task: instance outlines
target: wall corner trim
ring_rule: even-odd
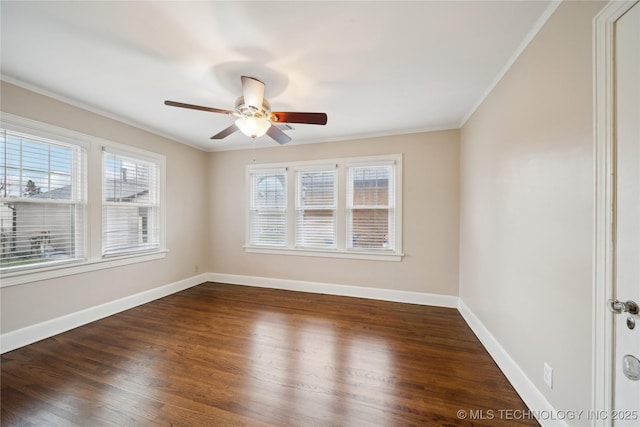
[[[296,291],[371,299],[414,304],[458,308],[458,296],[453,296],[397,290],[366,287],[294,280],[219,273],[207,273],[208,281],[213,282]]]
[[[461,298],[458,301],[458,309],[466,322],[496,363],[508,380],[543,427],[568,427],[568,424],[563,420],[556,417],[559,411],[556,410],[507,352],[479,319],[464,302]]]
[[[27,345],[53,336],[89,323],[155,300],[192,287],[207,281],[206,274],[201,274],[135,294],[49,320],[0,335],[0,353],[4,353]]]

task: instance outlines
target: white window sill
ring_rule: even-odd
[[[367,260],[390,261],[398,262],[402,261],[403,253],[387,252],[370,252],[347,250],[332,250],[310,249],[299,249],[259,247],[251,246],[244,246],[245,252],[250,253],[273,254],[279,255],[300,256],[322,257],[329,258],[341,258]]]
[[[169,250],[162,250],[151,253],[141,253],[124,256],[107,258],[40,268],[36,267],[29,269],[12,272],[6,272],[0,273],[0,287],[7,287],[65,276],[79,274],[104,269],[165,258]]]

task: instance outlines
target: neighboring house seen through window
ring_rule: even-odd
[[[84,260],[85,255],[84,240],[85,196],[86,178],[84,172],[86,155],[83,147],[9,131],[2,128],[0,138],[0,270],[13,270],[26,266],[45,265]]]
[[[166,257],[163,199],[165,156],[9,114],[2,113],[0,129],[0,287],[10,286],[101,269],[158,259]],[[95,229],[103,232],[89,233],[89,223]]]
[[[102,251],[103,255],[113,255],[131,252],[154,250],[159,248],[159,165],[151,160],[145,160],[118,153],[111,150],[103,150],[103,214]]]
[[[348,170],[348,186],[347,201],[348,219],[347,223],[348,229],[348,247],[354,249],[388,249],[394,247],[395,229],[394,164],[350,166]]]

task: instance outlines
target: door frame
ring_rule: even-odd
[[[594,114],[595,200],[594,233],[594,250],[592,328],[594,334],[592,352],[593,367],[592,378],[592,409],[609,414],[613,408],[614,330],[613,314],[606,309],[606,301],[613,297],[613,233],[614,184],[615,124],[614,22],[635,5],[638,1],[610,1],[596,16],[593,21],[593,48]],[[610,417],[593,420],[592,426],[607,427],[612,425]]]

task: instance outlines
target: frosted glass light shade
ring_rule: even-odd
[[[235,124],[244,134],[253,138],[259,137],[265,134],[271,125],[271,123],[266,119],[249,116],[247,117],[243,117],[236,120]]]

